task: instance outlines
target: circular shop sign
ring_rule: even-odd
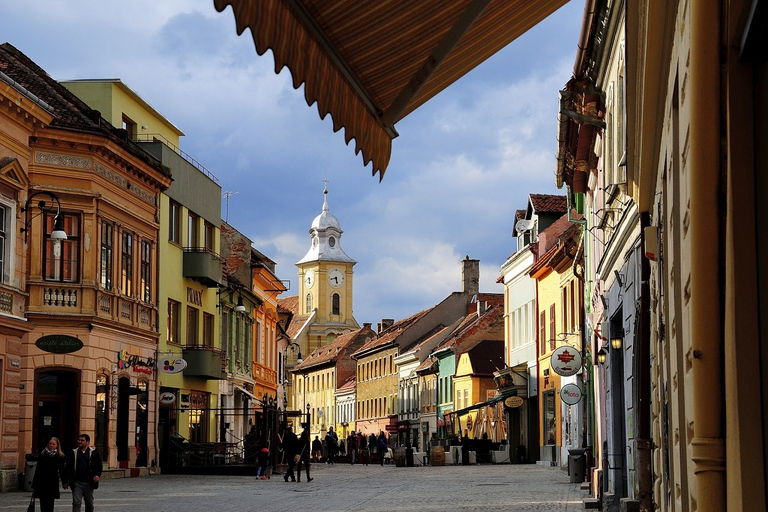
[[[170,405],[174,403],[175,403],[176,399],[175,393],[166,391],[160,394],[159,399],[160,404],[166,405]]]
[[[517,408],[522,406],[523,404],[523,400],[521,397],[517,396],[513,396],[506,398],[504,401],[505,405],[510,408]]]
[[[582,396],[582,392],[580,388],[576,385],[571,383],[572,384],[567,384],[562,387],[560,392],[561,398],[564,403],[568,405],[574,405],[580,402]]]
[[[67,335],[47,335],[39,338],[35,343],[38,348],[46,352],[58,354],[63,354],[75,352],[83,348],[83,342],[79,339],[75,337]]]
[[[160,359],[158,366],[160,371],[164,373],[168,373],[172,374],[182,372],[187,366],[187,361],[181,358],[168,357]]]
[[[581,355],[576,348],[569,346],[561,346],[552,353],[550,364],[553,371],[560,376],[571,376],[576,374],[581,369],[582,363]]]

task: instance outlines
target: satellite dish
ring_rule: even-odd
[[[515,225],[515,229],[518,234],[533,229],[534,224],[534,220],[531,219],[527,220],[523,219],[518,221]]]

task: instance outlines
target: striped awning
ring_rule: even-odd
[[[565,0],[214,0],[215,8],[221,12],[228,6],[233,8],[238,35],[250,28],[257,53],[261,56],[268,48],[273,51],[276,72],[287,66],[291,72],[295,89],[304,84],[306,101],[310,105],[316,102],[321,118],[332,115],[334,132],[344,128],[346,144],[354,138],[356,155],[361,152],[364,164],[372,163],[372,172],[383,177],[391,155],[391,140],[398,135],[394,125],[407,115],[566,3]]]

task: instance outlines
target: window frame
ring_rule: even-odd
[[[181,206],[177,201],[170,200],[169,207],[169,241],[181,245],[181,227],[180,223],[181,217]]]
[[[187,314],[186,335],[185,339],[187,347],[196,347],[200,346],[199,327],[199,309],[188,305],[187,308]]]
[[[140,244],[140,295],[142,300],[146,303],[152,303],[152,242],[147,240],[142,240]]]
[[[114,223],[102,220],[101,226],[100,273],[100,284],[104,290],[111,291],[113,286],[114,272]]]
[[[181,302],[168,298],[168,308],[167,331],[166,335],[168,343],[180,344],[180,310]]]
[[[134,292],[133,281],[134,253],[133,249],[135,236],[132,232],[123,231],[121,234],[121,259],[120,282],[120,290],[123,295],[127,297],[132,297]]]
[[[43,260],[44,264],[43,271],[43,281],[66,283],[80,283],[80,215],[76,213],[62,212],[67,239],[55,241],[50,239],[49,234],[53,229],[57,212],[45,212],[43,219]],[[74,257],[63,258],[67,248],[73,248]],[[72,275],[69,279],[65,278],[65,268],[70,265],[70,271]],[[59,243],[59,254],[57,257],[55,247]],[[49,269],[50,263],[59,268]],[[48,256],[53,253],[53,260]],[[52,269],[53,275],[48,274]]]

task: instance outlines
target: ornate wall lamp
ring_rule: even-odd
[[[622,338],[618,337],[611,339],[611,347],[615,350],[617,350],[621,349],[622,345]]]
[[[33,219],[40,215],[52,212],[54,208],[55,201],[56,213],[53,230],[50,235],[50,239],[55,242],[59,242],[68,238],[64,228],[64,218],[61,212],[61,205],[58,196],[51,192],[43,191],[39,191],[28,197],[21,211],[25,213],[25,224],[20,230],[24,235],[24,241],[27,242],[27,235],[30,229],[30,224]],[[44,195],[50,197],[50,202],[43,200],[38,200],[36,204],[32,204],[32,200],[39,195]],[[30,209],[37,208],[40,212],[30,217]]]
[[[602,365],[605,364],[607,357],[607,352],[604,347],[601,347],[597,353],[597,359],[598,363]]]

